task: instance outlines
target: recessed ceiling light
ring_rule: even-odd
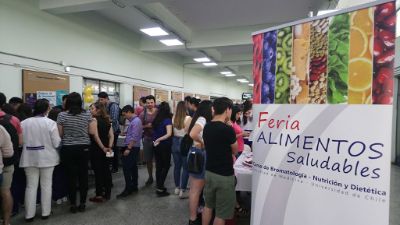
[[[159,41],[165,45],[170,46],[176,46],[183,45],[183,42],[179,41],[181,40],[175,39],[163,39],[165,40],[161,40]]]
[[[225,74],[225,77],[233,77],[237,75],[232,73],[230,74]]]
[[[150,36],[164,36],[169,34],[161,28],[159,27],[154,27],[150,28],[140,29],[140,31]]]
[[[333,9],[335,10],[322,10],[318,11],[317,16],[318,16],[330,13],[337,11],[337,9]]]
[[[213,66],[217,66],[218,64],[214,62],[210,62],[206,63],[203,63],[203,65],[208,67]]]
[[[238,82],[243,83],[247,83],[250,82],[246,79],[237,79]]]
[[[255,84],[252,83],[248,84],[250,87],[253,87],[254,85]]]
[[[221,71],[220,73],[224,75],[231,74],[233,72],[229,71]]]
[[[203,58],[194,58],[194,61],[202,63],[205,62],[210,62],[210,59],[206,57],[201,57]]]

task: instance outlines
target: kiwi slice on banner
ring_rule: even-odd
[[[282,65],[282,72],[283,72],[288,75],[292,74],[291,73],[292,67],[291,62],[292,64],[291,59],[292,58],[285,58],[284,62],[280,65]]]
[[[289,33],[283,37],[282,43],[282,47],[287,51],[291,51],[290,50],[292,46],[292,34],[291,32]]]
[[[281,30],[279,30],[277,36],[279,37],[277,38],[281,38],[286,35],[284,34],[286,33],[283,29]]]
[[[286,56],[285,52],[282,47],[277,47],[276,56],[276,61],[277,65],[282,65],[284,62],[286,58]]]
[[[278,73],[276,76],[276,90],[280,92],[284,92],[288,90],[290,86],[290,79],[288,75],[282,73]]]

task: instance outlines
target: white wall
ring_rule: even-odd
[[[81,13],[70,15],[56,16],[39,10],[37,0],[0,0],[0,52],[13,54],[53,62],[63,61],[72,67],[70,74],[81,76],[114,81],[131,85],[137,84],[167,89],[184,91],[207,95],[217,93],[233,98],[239,99],[242,92],[247,90],[246,85],[238,86],[236,82],[229,82],[223,78],[217,78],[200,70],[183,69],[183,58],[175,54],[165,53],[145,53],[138,50],[139,36],[120,26],[109,21],[94,13]],[[64,67],[47,62],[12,56],[0,53],[0,72],[1,80],[7,82],[0,82],[0,91],[4,92],[9,96],[20,96],[22,92],[21,79],[21,68],[28,67],[38,70],[62,73]],[[71,83],[71,90],[78,91],[82,86],[82,78],[73,77]],[[121,99],[130,100],[125,95],[132,95],[129,88],[122,88]],[[16,64],[21,64],[13,67],[5,64]],[[79,69],[75,67],[86,68]]]

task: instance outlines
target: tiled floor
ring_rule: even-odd
[[[129,225],[183,225],[187,224],[188,212],[188,200],[180,200],[177,196],[173,195],[163,198],[157,198],[152,187],[144,187],[144,182],[147,177],[145,168],[141,166],[139,176],[139,182],[141,187],[139,193],[122,200],[115,199],[115,195],[121,191],[124,183],[121,171],[114,176],[114,183],[115,187],[113,191],[114,198],[109,202],[102,204],[96,204],[88,203],[87,210],[85,213],[69,214],[67,204],[53,207],[53,215],[48,221],[42,221],[39,216],[31,225]],[[400,225],[400,167],[396,166],[392,166],[391,186],[390,217],[390,225]],[[12,225],[24,224],[23,211],[12,220]],[[168,187],[170,192],[173,192],[172,170],[170,171],[166,186]],[[249,219],[242,219],[238,221],[238,225],[249,225]],[[89,196],[93,196],[93,190],[90,190]],[[41,215],[39,210],[36,215]]]

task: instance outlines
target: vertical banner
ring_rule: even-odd
[[[301,21],[254,33],[253,38],[254,48],[253,56],[254,100],[253,111],[255,128],[252,134],[253,144],[252,212],[251,225],[335,225],[340,224],[351,225],[389,225],[390,166],[391,150],[393,99],[393,73],[395,53],[395,38],[396,16],[395,1],[379,1],[322,17]]]

